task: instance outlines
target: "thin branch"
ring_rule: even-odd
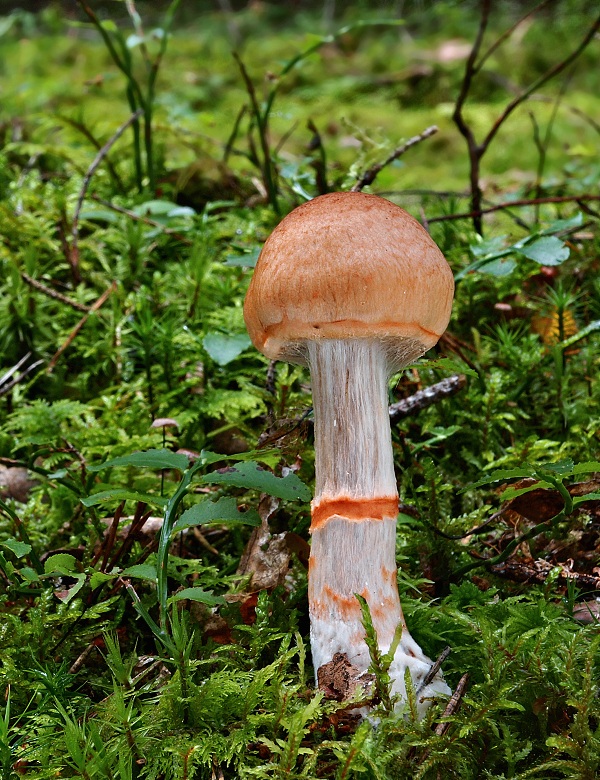
[[[431,667],[427,674],[423,679],[416,692],[417,694],[432,682],[440,670],[442,665],[451,653],[451,646],[446,646]]]
[[[549,69],[536,80],[527,88],[508,103],[504,110],[495,121],[490,130],[484,139],[481,145],[485,151],[495,136],[502,125],[514,110],[526,100],[538,89],[565,69],[579,57],[600,29],[600,15],[590,27],[588,31],[578,46],[566,58]]]
[[[454,692],[449,700],[445,709],[442,715],[442,718],[447,718],[454,714],[461,700],[465,690],[469,677],[468,673],[465,673],[459,681]],[[450,724],[447,721],[438,723],[435,729],[435,734],[441,736],[446,732]]]
[[[70,298],[50,288],[23,272],[20,273],[21,277],[28,285],[51,298],[59,301],[78,311],[84,312],[89,312],[90,307],[73,300]]]
[[[478,62],[474,65],[474,72],[477,73],[481,70],[484,64],[489,58],[500,46],[505,40],[509,38],[520,25],[529,18],[537,13],[547,5],[549,4],[550,0],[543,0],[539,4],[529,11],[519,19],[509,28],[497,38],[497,39],[481,57]]]
[[[73,217],[72,230],[72,245],[71,250],[76,258],[78,254],[79,222],[80,214],[87,192],[91,180],[95,172],[112,147],[130,125],[138,119],[143,113],[143,109],[140,108],[127,119],[117,130],[113,135],[100,149],[87,171],[84,177]]]
[[[101,198],[95,194],[92,194],[91,199],[118,213],[122,214],[133,220],[142,222],[148,225],[159,229],[164,233],[172,236],[187,245],[192,246],[194,242],[175,229],[165,227],[164,225],[148,217],[143,216],[122,207],[116,205],[106,200]]]
[[[462,219],[471,219],[478,216],[513,207],[519,207],[534,206],[539,204],[579,202],[596,201],[600,201],[600,195],[582,194],[583,195],[561,196],[549,196],[540,198],[516,200],[499,204],[483,209],[478,210],[429,218],[427,222],[431,223]]]
[[[412,395],[389,406],[390,423],[395,424],[405,417],[412,415],[436,403],[444,398],[454,395],[464,388],[466,384],[466,376],[457,374],[446,378],[435,384],[418,391]]]
[[[382,169],[386,167],[403,155],[409,149],[438,132],[438,127],[434,125],[427,128],[421,133],[409,139],[405,143],[398,147],[382,162],[374,165],[361,175],[356,183],[351,189],[352,192],[358,192],[373,182]]]
[[[102,147],[102,145],[85,124],[70,117],[62,115],[58,115],[58,119],[68,124],[83,135],[95,148],[98,152]],[[106,165],[110,175],[121,194],[125,194],[125,188],[123,182],[111,160],[107,158]]]
[[[106,301],[110,295],[117,287],[116,282],[113,281],[109,287],[97,300],[90,308],[73,329],[65,341],[51,359],[46,369],[47,373],[51,373],[63,352],[68,348],[87,321],[90,315],[99,309]]]

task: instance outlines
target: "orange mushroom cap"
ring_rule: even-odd
[[[303,342],[316,339],[380,338],[389,344],[392,363],[406,364],[434,345],[446,328],[450,317],[454,286],[453,274],[441,251],[421,225],[403,209],[381,197],[357,192],[339,192],[320,196],[296,208],[275,228],[261,251],[245,301],[244,316],[249,335],[255,346],[269,358],[305,363]]]

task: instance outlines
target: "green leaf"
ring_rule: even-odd
[[[30,553],[32,549],[31,545],[25,543],[15,539],[8,539],[0,543],[0,547],[2,547],[12,552],[17,558],[21,558]]]
[[[574,507],[587,501],[593,501],[600,500],[600,492],[592,492],[573,498],[573,505]]]
[[[69,576],[73,576],[77,580],[75,584],[67,591],[65,595],[55,592],[55,594],[59,599],[62,603],[68,604],[77,594],[81,590],[85,583],[86,577],[85,573],[81,573],[76,575],[72,574]]]
[[[480,266],[478,270],[481,273],[487,274],[498,277],[502,277],[510,275],[514,270],[517,265],[516,261],[512,258],[508,257],[494,259]]]
[[[115,501],[132,500],[145,503],[156,506],[163,507],[168,503],[168,499],[157,495],[141,493],[123,488],[114,488],[96,493],[84,499],[80,500],[84,506],[89,507],[97,505],[107,501]]]
[[[254,526],[260,525],[260,518],[257,512],[251,509],[245,512],[240,512],[233,497],[221,497],[216,502],[207,499],[185,510],[172,529],[173,534],[187,528],[214,522],[233,524],[242,524]]]
[[[552,222],[539,233],[542,235],[547,235],[574,229],[581,226],[583,222],[583,216],[582,212],[577,212],[573,217],[565,219],[559,219]]]
[[[77,560],[73,555],[66,553],[58,553],[47,558],[44,564],[44,570],[45,574],[52,574],[56,573],[65,574],[71,574],[77,570]]]
[[[19,574],[26,582],[31,583],[38,582],[40,578],[38,574],[35,570],[30,567],[26,566],[18,570]]]
[[[132,466],[140,468],[159,469],[176,469],[183,471],[188,467],[189,461],[186,455],[179,453],[175,453],[166,449],[153,449],[149,450],[135,452],[128,455],[119,457],[88,468],[89,472],[96,472],[106,468],[120,466]]]
[[[193,587],[189,588],[186,588],[178,592],[169,598],[168,603],[171,603],[184,600],[190,600],[203,603],[207,605],[212,606],[225,603],[225,599],[219,596],[215,596],[211,593],[205,591],[198,587]]]
[[[204,483],[230,485],[250,489],[254,489],[285,500],[292,500],[309,501],[311,497],[310,490],[295,474],[291,473],[282,478],[274,475],[270,472],[263,469],[254,461],[248,461],[204,475],[201,479]]]
[[[113,224],[118,223],[121,217],[117,214],[107,209],[93,208],[85,209],[80,212],[80,220],[99,221],[107,222]]]
[[[495,255],[505,249],[505,243],[506,235],[497,236],[487,239],[482,239],[476,243],[469,246],[469,248],[474,257],[480,258],[484,258],[490,255]]]
[[[600,461],[590,461],[574,465],[572,472],[573,474],[592,473],[600,472]]]
[[[204,338],[202,343],[205,349],[210,356],[218,365],[223,366],[228,364],[240,355],[251,343],[250,338],[245,334],[235,334],[231,335],[215,332],[210,332]]]
[[[157,578],[157,571],[156,567],[150,564],[137,564],[124,569],[121,573],[122,576],[132,577],[156,582]]]
[[[523,246],[519,249],[520,253],[528,258],[533,260],[541,265],[550,266],[560,265],[569,257],[570,251],[563,241],[555,236],[545,236],[532,243]]]
[[[150,200],[133,208],[132,212],[139,216],[148,216],[153,218],[157,221],[165,221],[173,217],[186,216],[193,216],[197,213],[190,207],[182,207],[173,202],[165,200]]]
[[[462,374],[476,378],[480,375],[460,360],[446,357],[442,357],[417,363],[420,368],[424,368],[436,370],[440,369],[451,374]]]
[[[502,493],[501,498],[502,501],[509,501],[515,498],[538,489],[551,489],[556,487],[550,483],[542,481],[535,481],[535,482],[525,487],[519,488],[515,488],[511,486],[507,487]]]
[[[114,580],[117,574],[111,574],[103,572],[98,571],[94,571],[90,577],[90,586],[93,590],[100,586],[109,581]]]
[[[519,478],[533,478],[535,470],[532,466],[528,468],[518,468],[501,470],[497,470],[493,472],[488,476],[482,478],[468,487],[459,492],[464,492],[467,490],[505,480]]]
[[[230,267],[243,267],[254,268],[257,262],[261,250],[258,248],[247,253],[234,255],[234,254],[227,255],[224,265]]]
[[[543,472],[545,470],[550,472],[553,474],[558,474],[562,476],[573,474],[574,464],[573,459],[568,458],[552,463],[540,464],[539,470]]]

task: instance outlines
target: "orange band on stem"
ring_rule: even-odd
[[[316,529],[332,517],[337,516],[353,522],[358,522],[370,520],[382,520],[386,518],[396,518],[398,511],[398,496],[391,497],[365,498],[358,498],[342,497],[334,499],[322,499],[318,501],[313,501],[311,507],[311,531]]]

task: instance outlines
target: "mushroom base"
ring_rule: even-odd
[[[438,694],[450,695],[450,690],[439,673],[426,687],[423,683],[433,664],[409,633],[403,618],[396,582],[395,545],[396,518],[351,520],[338,516],[334,516],[313,530],[309,574],[309,599],[311,626],[311,646],[314,665],[318,680],[320,669],[331,662],[336,654],[344,655],[356,674],[358,684],[361,675],[367,672],[370,661],[357,593],[365,598],[369,606],[380,649],[384,653],[389,650],[398,624],[403,624],[402,636],[389,672],[392,682],[392,694],[398,694],[401,702],[406,700],[405,673],[408,668],[417,696],[417,705],[420,716],[426,711],[431,697]],[[348,567],[347,561],[361,561],[360,567]],[[331,550],[337,551],[332,561]]]

